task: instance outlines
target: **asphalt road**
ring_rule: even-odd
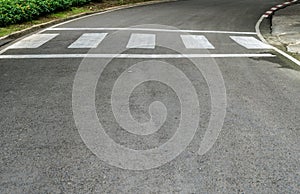
[[[27,41],[18,40],[2,50],[0,57],[0,146],[0,193],[218,193],[300,193],[300,72],[287,68],[289,62],[259,42],[253,28],[263,11],[282,1],[276,0],[253,1],[221,0],[185,0],[125,9],[92,16],[66,23],[30,36]]]

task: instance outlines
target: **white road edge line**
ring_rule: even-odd
[[[119,28],[115,27],[111,28],[59,28],[51,27],[44,30],[47,31],[140,31],[157,32],[161,32],[186,33],[206,33],[225,34],[232,34],[251,35],[256,35],[256,32],[246,32],[228,31],[221,31],[203,30],[182,30],[164,29],[146,28]]]
[[[299,66],[300,66],[300,61],[293,57],[281,50],[269,44],[265,39],[261,33],[260,28],[260,26],[264,18],[265,18],[264,15],[262,15],[256,24],[255,28],[257,35],[260,39],[263,42],[269,45],[270,45],[270,47],[278,53],[282,55],[293,62]]]
[[[28,54],[24,55],[0,55],[0,59],[43,59],[48,58],[46,59],[53,58],[152,58],[150,59],[157,58],[167,58],[165,59],[171,58],[169,59],[176,58],[236,58],[263,57],[276,57],[276,55],[270,54]]]
[[[158,1],[153,1],[138,3],[130,5],[123,5],[115,7],[109,8],[107,10],[100,12],[95,13],[88,15],[83,16],[66,21],[58,24],[56,24],[48,28],[41,30],[40,33],[46,31],[50,28],[54,28],[58,26],[59,26],[76,21],[82,19],[95,16],[109,13],[125,9],[137,7],[149,5],[152,5],[164,3],[176,2],[178,0],[156,0]]]

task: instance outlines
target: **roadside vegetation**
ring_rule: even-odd
[[[0,23],[1,27],[10,25],[32,20],[38,17],[51,13],[68,9],[75,6],[80,6],[88,3],[93,0],[0,0]]]
[[[5,36],[11,33],[28,28],[28,27],[59,19],[64,19],[77,14],[95,12],[104,10],[110,7],[127,4],[149,1],[150,0],[0,0],[0,37]]]

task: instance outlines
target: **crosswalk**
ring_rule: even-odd
[[[34,34],[19,41],[9,47],[9,49],[27,49],[38,48],[61,34],[56,33],[54,34],[41,33],[43,34]],[[91,48],[96,48],[100,46],[103,41],[108,35],[108,33],[84,33],[67,47],[68,49]],[[134,48],[147,49],[155,49],[157,42],[157,34],[143,33],[132,33],[129,38],[127,42],[126,48],[130,49]],[[208,38],[203,35],[180,35],[179,33],[178,37],[181,41],[182,45],[187,49],[216,49],[216,47],[210,42]],[[256,38],[252,36],[247,35],[245,36],[229,36],[232,41],[238,45],[247,49],[271,49],[270,46],[260,41]]]

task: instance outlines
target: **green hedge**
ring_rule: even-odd
[[[0,0],[0,26],[3,27],[12,24],[20,23],[25,21],[29,21],[40,16],[58,11],[65,10],[73,6],[79,6],[90,2],[93,0]]]

